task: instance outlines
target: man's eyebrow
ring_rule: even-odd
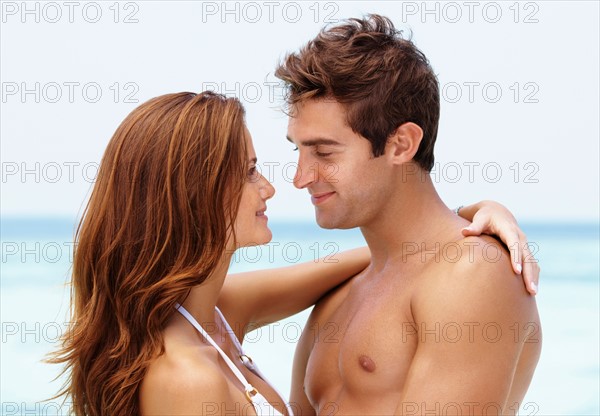
[[[309,146],[326,145],[339,146],[343,144],[335,140],[326,138],[313,138],[315,139],[310,139],[302,141],[298,143],[303,146]],[[286,139],[291,142],[291,143],[296,144],[293,139],[286,135]]]

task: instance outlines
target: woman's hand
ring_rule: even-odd
[[[515,218],[509,210],[501,204],[494,201],[481,201],[481,202],[468,206],[459,209],[459,215],[473,223],[462,230],[463,236],[477,236],[482,234],[486,234],[498,236],[506,245],[510,251],[511,261],[515,273],[522,274],[527,290],[533,295],[537,294],[538,288],[540,269],[537,261],[531,253],[528,246],[527,237],[519,227]]]

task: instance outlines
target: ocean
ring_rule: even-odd
[[[56,400],[44,401],[57,392],[61,384],[60,380],[53,380],[60,370],[57,366],[43,363],[44,355],[58,347],[58,340],[66,325],[69,296],[68,282],[72,258],[72,238],[74,226],[71,220],[56,218],[52,219],[3,218],[1,224],[0,308],[2,327],[0,350],[0,397],[3,415],[50,415],[62,413]],[[543,327],[543,343],[542,354],[530,387],[519,412],[523,415],[600,415],[599,393],[600,389],[599,342],[600,314],[599,303],[600,249],[598,224],[538,223],[522,224],[542,269],[537,303]],[[237,252],[232,262],[231,272],[283,266],[311,260],[365,244],[358,230],[328,231],[318,228],[314,223],[292,222],[271,223],[273,241],[265,246],[248,248]],[[244,347],[272,383],[287,397],[289,393],[292,361],[295,345],[308,315],[308,310],[282,321],[250,333],[245,340]]]

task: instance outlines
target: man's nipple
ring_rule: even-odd
[[[374,372],[376,368],[375,362],[369,357],[365,355],[361,355],[358,359],[359,363],[361,367],[362,368],[368,372]]]

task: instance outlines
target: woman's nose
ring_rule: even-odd
[[[266,200],[272,198],[275,193],[275,189],[273,185],[263,176],[261,176],[261,181],[264,181],[261,185],[261,197]]]

